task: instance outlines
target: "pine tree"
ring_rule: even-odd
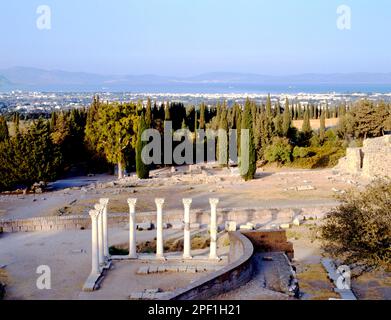
[[[142,158],[142,150],[146,144],[147,143],[142,141],[142,133],[147,129],[144,114],[142,113],[139,120],[138,134],[137,136],[136,157],[136,172],[139,179],[148,179],[149,177],[149,170],[148,165],[145,164]]]
[[[251,111],[251,104],[247,102],[244,109],[241,126],[242,130],[247,129],[249,130],[249,138],[248,145],[249,149],[248,154],[240,154],[241,159],[240,161],[241,175],[244,180],[247,181],[254,179],[256,170],[256,151],[254,143],[253,127]],[[246,173],[245,170],[247,166],[248,169]]]

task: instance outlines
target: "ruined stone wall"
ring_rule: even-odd
[[[362,172],[363,176],[370,178],[381,177],[391,177],[391,135],[389,135],[384,137],[375,139],[371,139],[365,140],[362,150],[363,154],[363,161]]]
[[[218,210],[218,224],[223,225],[227,220],[235,221],[239,224],[244,224],[248,222],[263,225],[277,225],[285,223],[291,223],[296,217],[300,216],[307,219],[322,219],[327,213],[331,211],[332,207],[307,207],[305,208],[264,209],[262,208],[230,208]],[[74,230],[89,229],[91,225],[91,220],[89,216],[51,216],[26,219],[10,219],[0,220],[0,228],[5,232],[43,232],[59,230]],[[109,214],[108,221],[108,227],[126,227],[129,222],[129,216],[127,213]],[[191,223],[208,224],[210,220],[210,211],[196,210],[191,210]],[[182,223],[183,219],[183,210],[173,210],[169,212],[164,212],[164,223],[175,224]],[[145,213],[136,213],[136,223],[150,222],[154,223],[156,220],[156,212],[147,212]]]
[[[229,264],[222,269],[212,273],[194,282],[187,287],[174,292],[170,300],[205,300],[217,295],[225,293],[235,289],[247,283],[251,279],[253,271],[253,267],[251,259],[254,252],[253,246],[249,240],[239,232],[229,232],[230,242],[233,246],[232,250],[235,251],[240,252],[240,257],[233,261],[231,260]]]
[[[365,140],[362,148],[348,148],[345,158],[341,159],[336,169],[344,173],[355,175],[359,175],[366,178],[373,179],[379,177],[391,177],[391,135]]]

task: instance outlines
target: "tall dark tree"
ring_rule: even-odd
[[[0,116],[0,142],[6,141],[9,140],[9,133],[8,126],[6,120],[3,116]]]
[[[205,128],[205,105],[203,102],[200,107],[200,112],[199,125],[199,129],[204,130]]]
[[[320,119],[320,125],[319,134],[319,138],[322,144],[324,142],[325,138],[325,130],[326,126],[325,121],[325,113],[326,112],[322,111]]]
[[[288,98],[286,98],[285,107],[283,115],[283,122],[282,126],[283,136],[288,137],[291,126],[292,119],[291,117],[291,113],[289,107],[289,102]]]
[[[247,140],[248,146],[248,153],[243,154],[243,148],[241,149],[242,151],[240,155],[241,158],[240,163],[241,175],[244,180],[247,181],[254,179],[256,170],[256,161],[257,157],[254,142],[253,125],[252,121],[251,108],[251,102],[247,99],[246,101],[242,119],[241,127],[243,133],[243,130],[247,129],[249,133],[248,142]]]
[[[145,119],[146,127],[148,128],[152,128],[152,107],[151,100],[152,99],[148,98],[146,108],[145,115]]]
[[[145,120],[145,115],[142,113],[139,120],[138,132],[137,136],[136,155],[136,172],[139,179],[148,179],[149,177],[149,169],[147,164],[143,161],[142,156],[142,151],[145,146],[147,142],[142,141],[142,134],[147,128]]]

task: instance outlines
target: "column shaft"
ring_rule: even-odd
[[[157,218],[156,227],[157,231],[156,236],[156,257],[159,259],[164,258],[163,237],[163,209],[164,199],[156,199],[155,202],[157,206]]]
[[[136,230],[135,211],[135,207],[137,199],[128,199],[129,211],[129,258],[133,259],[137,258],[136,243]]]
[[[91,240],[92,246],[92,251],[91,249],[92,255],[92,267],[91,274],[96,274],[94,275],[100,274],[99,261],[99,255],[98,250],[99,252],[98,243],[98,228],[97,213],[94,211],[90,211],[91,221],[91,228],[92,242]]]
[[[190,259],[191,257],[191,242],[190,221],[190,206],[193,200],[189,199],[183,199],[184,209],[184,249],[183,258],[186,259]]]
[[[211,210],[210,231],[210,238],[211,236],[210,245],[210,254],[209,258],[214,260],[219,259],[217,255],[217,205],[219,201],[218,199],[210,199]]]

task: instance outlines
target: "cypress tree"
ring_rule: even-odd
[[[3,116],[0,116],[0,142],[7,141],[9,140],[9,133],[8,126],[6,120]]]
[[[288,98],[286,98],[285,109],[284,108],[283,119],[282,129],[284,137],[288,137],[291,126],[292,118],[291,119],[291,114],[289,108],[289,102]]]
[[[272,116],[272,111],[271,98],[269,93],[267,98],[266,105],[266,115],[268,118],[272,118],[273,114]]]
[[[198,128],[198,117],[197,110],[194,110],[194,131],[195,133]]]
[[[320,125],[319,136],[321,143],[323,143],[325,139],[325,112],[322,112],[321,114],[320,121]]]
[[[302,132],[306,134],[310,133],[312,131],[310,123],[309,110],[309,108],[307,108],[304,114],[304,116],[302,128]]]
[[[152,122],[152,108],[151,99],[148,97],[146,108],[145,116],[145,120],[146,126],[147,128],[151,128]]]
[[[251,110],[251,106],[249,102],[246,102],[241,125],[242,130],[247,128],[249,131],[249,149],[248,154],[241,154],[241,175],[244,180],[247,181],[254,179],[256,170],[256,151],[254,143],[253,125],[252,120]],[[248,168],[247,172],[244,172],[246,167],[245,162],[248,162]]]
[[[13,120],[15,130],[15,134],[17,137],[20,133],[20,117],[19,113],[16,112],[14,115],[14,119]]]
[[[206,129],[205,128],[205,105],[203,102],[200,107],[200,111],[199,128],[202,130]]]
[[[226,108],[223,108],[220,119],[219,128],[219,129],[223,129],[224,133],[219,131],[218,140],[218,147],[217,145],[218,153],[217,151],[219,163],[220,164],[224,166],[228,166],[228,154],[229,150],[228,149],[228,129],[227,112]],[[222,137],[221,134],[225,134],[225,137]]]
[[[165,115],[164,120],[166,121],[170,121],[171,119],[170,107],[170,103],[168,102],[167,101],[165,108]]]
[[[148,179],[149,177],[149,170],[148,165],[146,165],[142,159],[142,151],[147,142],[142,141],[141,136],[142,138],[142,133],[147,129],[144,114],[142,113],[139,120],[138,134],[137,136],[136,157],[136,172],[139,179]]]

